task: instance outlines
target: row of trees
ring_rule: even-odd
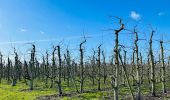
[[[120,27],[114,30],[115,38],[115,45],[113,55],[110,60],[110,62],[106,60],[105,51],[101,49],[102,45],[101,43],[98,47],[97,50],[93,50],[92,54],[86,62],[84,60],[84,47],[83,47],[87,40],[85,38],[79,45],[79,60],[76,60],[71,57],[69,49],[67,49],[65,53],[61,52],[60,45],[54,46],[51,54],[47,53],[43,56],[41,61],[38,61],[36,55],[36,46],[32,43],[32,48],[30,54],[30,60],[28,61],[24,60],[24,62],[21,61],[17,52],[14,47],[14,60],[10,60],[9,56],[6,62],[3,58],[3,54],[0,52],[0,83],[5,79],[9,85],[11,83],[12,87],[13,86],[17,85],[17,82],[23,80],[30,87],[30,91],[34,89],[34,80],[43,80],[46,87],[53,88],[57,86],[59,96],[63,95],[62,83],[65,82],[69,88],[71,86],[76,89],[76,92],[80,93],[84,92],[85,81],[90,80],[93,85],[97,84],[97,90],[100,91],[101,89],[101,84],[106,84],[107,82],[111,82],[110,86],[114,91],[114,99],[117,100],[119,99],[119,90],[121,85],[128,86],[133,100],[134,99],[141,100],[141,85],[146,83],[147,80],[151,87],[151,92],[152,96],[156,96],[156,91],[155,84],[161,81],[162,85],[162,89],[163,93],[166,93],[166,66],[169,66],[170,63],[165,63],[163,43],[164,43],[161,39],[160,44],[160,57],[159,61],[156,61],[153,52],[153,48],[152,44],[153,40],[154,30],[151,31],[149,43],[149,49],[147,58],[147,62],[144,62],[143,57],[142,52],[141,54],[138,45],[140,44],[138,43],[141,39],[138,38],[138,33],[136,30],[136,26],[132,32],[135,36],[134,45],[132,49],[132,55],[125,50],[126,46],[119,43],[119,34],[123,31],[127,30],[121,19],[120,20]],[[137,86],[137,93],[135,96],[132,88],[133,85]],[[127,54],[131,55],[131,60],[127,60]],[[53,55],[50,60],[49,55]],[[48,86],[48,83],[50,79],[50,86]]]

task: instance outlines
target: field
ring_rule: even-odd
[[[170,33],[170,5],[169,7],[170,1],[166,0],[138,0],[134,1],[128,0],[0,0],[0,100],[170,100]]]
[[[29,87],[22,81],[17,84],[19,85],[12,87],[9,83],[7,86],[6,81],[5,82],[4,80],[2,84],[0,84],[0,100],[50,100],[90,100],[112,100],[113,98],[113,90],[111,90],[109,84],[107,85],[102,84],[101,91],[97,91],[97,84],[90,87],[88,86],[90,85],[85,86],[86,91],[85,92],[80,94],[75,92],[75,89],[70,87],[69,89],[66,85],[66,84],[63,83],[63,90],[65,94],[63,97],[59,97],[57,94],[57,90],[54,88],[47,88],[43,87],[44,83],[40,81],[36,81],[35,88],[34,90],[29,90]],[[145,99],[148,100],[169,100],[170,96],[169,91],[168,92],[166,95],[167,96],[161,96],[161,83],[157,83],[159,84],[156,84],[156,90],[160,92],[158,96],[157,94],[157,97],[152,97],[150,96],[149,83],[148,85],[146,84],[142,86],[142,94],[143,98],[147,98]],[[121,100],[127,100],[131,99],[130,93],[128,87],[121,86],[120,91],[120,96]],[[133,90],[134,92],[137,87],[135,86],[133,86]],[[170,88],[170,84],[167,84],[167,87]]]

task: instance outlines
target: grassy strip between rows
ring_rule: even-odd
[[[26,84],[21,81],[17,85],[13,87],[9,84],[6,84],[6,83],[4,80],[2,84],[0,84],[0,100],[34,100],[39,97],[54,95],[58,94],[57,93],[56,88],[51,89],[49,88],[45,88],[43,82],[40,81],[36,82],[35,83],[36,88],[32,91],[30,91],[28,85],[24,85]],[[60,99],[61,100],[96,100],[108,99],[111,97],[113,97],[113,92],[108,84],[107,86],[103,84],[102,84],[101,88],[110,88],[109,90],[101,91],[93,91],[85,93],[80,94],[76,94],[69,96],[67,96],[60,98],[55,97],[56,100]],[[120,98],[122,99],[128,96],[130,96],[130,93],[128,87],[122,87],[121,85],[120,92]],[[71,87],[67,87],[66,84],[63,83],[63,91],[66,93],[70,93],[71,95],[71,92],[75,91],[75,88]],[[142,84],[142,94],[144,95],[149,94],[149,83],[148,85],[144,84],[143,86]],[[97,85],[93,86],[91,84],[87,84],[90,83],[87,81],[85,88],[85,90],[97,89]],[[157,91],[160,91],[161,89],[161,83],[157,83],[159,84],[156,84]],[[137,89],[134,85],[133,87],[133,91],[137,90]],[[170,88],[170,84],[167,84],[167,87]]]

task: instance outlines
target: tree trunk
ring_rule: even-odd
[[[136,36],[135,43],[134,41],[135,46],[136,60],[136,71],[138,72],[136,72],[137,86],[138,90],[137,95],[137,100],[141,100],[141,84],[140,75],[140,71],[139,58],[138,44],[138,34],[134,28],[134,32]]]
[[[58,79],[57,84],[58,82],[58,88],[59,96],[62,96],[62,92],[61,79],[61,73],[62,75],[61,69],[62,65],[61,62],[62,64],[61,60],[60,47],[61,46],[57,46],[58,50],[58,54],[59,62],[59,68]]]
[[[149,45],[150,45],[149,53],[150,55],[150,59],[151,73],[151,92],[152,96],[156,96],[155,91],[155,81],[156,83],[155,78],[155,70],[154,57],[152,47],[152,39],[154,31],[151,32],[151,33]]]
[[[83,93],[84,89],[83,91],[84,81],[84,68],[83,55],[84,57],[83,52],[82,45],[87,41],[85,40],[81,43],[80,44],[80,93]]]
[[[163,45],[163,41],[160,41],[161,55],[161,62],[162,68],[161,73],[162,77],[161,75],[162,88],[163,93],[166,93],[166,89],[165,80],[165,70],[164,57],[164,52]]]
[[[118,48],[119,44],[119,40],[118,36],[119,32],[121,32],[124,28],[124,24],[121,24],[121,28],[119,30],[115,30],[115,36],[116,34],[115,43],[114,55],[115,59],[115,66],[116,70],[115,75],[116,73],[114,80],[111,81],[114,81],[114,100],[118,100],[119,98],[118,99],[119,91],[118,92],[119,84],[119,59],[118,61],[119,57],[119,52]]]

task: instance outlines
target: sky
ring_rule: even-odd
[[[87,55],[91,53],[93,48],[97,50],[97,46],[102,43],[103,44],[102,48],[106,53],[108,57],[113,50],[114,44],[114,31],[108,30],[117,28],[118,24],[118,20],[109,16],[117,16],[123,19],[127,29],[132,30],[134,26],[138,25],[137,30],[138,28],[140,38],[148,38],[150,34],[152,28],[156,30],[154,37],[154,39],[163,39],[167,42],[170,38],[170,34],[168,33],[170,30],[170,6],[169,8],[170,1],[166,0],[162,1],[163,0],[0,0],[0,40],[1,52],[7,55],[13,54],[13,50],[14,46],[22,57],[25,57],[30,50],[31,45],[27,43],[33,42],[36,45],[37,55],[41,55],[47,51],[50,53],[53,45],[61,45],[64,54],[66,48],[69,48],[74,55],[78,58],[78,52],[79,44],[83,39],[84,35],[87,39],[87,43],[85,45]],[[120,35],[120,42],[124,45],[129,46],[133,45],[134,35],[124,31]],[[146,43],[143,41],[141,41],[141,50],[147,50],[142,47],[146,47]],[[159,47],[158,43],[155,43],[155,48]],[[76,54],[73,52],[77,52]],[[158,50],[154,51],[157,52]]]

